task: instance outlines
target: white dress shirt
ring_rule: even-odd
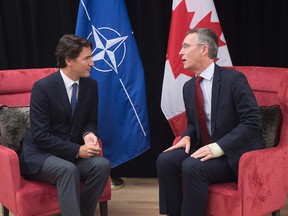
[[[215,63],[213,62],[198,76],[200,76],[204,78],[200,84],[200,86],[202,90],[204,101],[204,109],[206,116],[206,121],[208,129],[209,134],[211,135],[211,117],[212,97],[212,93],[213,79],[214,75]],[[221,148],[217,143],[212,143],[207,145],[209,147],[214,158],[219,157],[225,154]]]
[[[71,80],[70,78],[65,75],[61,69],[60,68],[60,73],[63,79],[64,83],[67,93],[70,103],[71,103],[72,90],[72,86],[75,82],[76,84],[77,82],[78,86],[79,87],[79,83],[79,79],[76,81]],[[79,88],[77,89],[77,98],[78,96]]]

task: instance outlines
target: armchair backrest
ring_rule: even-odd
[[[253,66],[233,66],[231,67],[227,67],[241,72],[245,74],[252,89],[255,95],[259,106],[266,106],[279,105],[281,109],[282,114],[287,112],[287,91],[286,93],[287,85],[287,80],[288,68],[265,67]],[[170,123],[173,128],[173,131],[176,137],[182,135],[187,125],[187,121],[185,111],[177,116],[177,122]],[[283,125],[281,131],[281,139],[286,139],[287,133],[286,135],[287,128],[286,124],[287,118],[286,114],[283,118]]]
[[[288,145],[288,111],[287,113],[288,105],[288,68],[263,67],[249,66],[234,66],[233,69],[243,72],[246,76],[255,96],[259,106],[266,106],[279,105],[281,110],[282,116],[282,126],[280,132],[280,137],[279,146],[284,145]]]
[[[0,105],[13,106],[17,107],[18,106],[28,106],[30,103],[30,97],[33,84],[38,80],[58,70],[57,68],[41,68],[37,69],[26,69],[4,70],[0,70],[0,76],[1,80],[0,85]]]

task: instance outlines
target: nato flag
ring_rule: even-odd
[[[98,132],[103,144],[103,152],[105,157],[109,159],[113,167],[117,166],[137,156],[147,150],[150,146],[150,135],[148,118],[146,100],[144,73],[141,61],[131,27],[127,11],[124,0],[80,0],[76,29],[76,34],[86,38],[92,41],[94,45],[92,51],[94,65],[91,71],[91,77],[98,81],[99,89],[99,113]]]

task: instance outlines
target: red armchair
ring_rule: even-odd
[[[286,203],[286,199],[288,192],[288,180],[287,176],[288,170],[288,83],[288,69],[282,68],[243,66],[236,66],[231,68],[233,68],[244,73],[246,75],[256,97],[259,106],[266,106],[279,105],[281,110],[282,118],[282,124],[280,130],[279,144],[275,147],[263,149],[245,153],[240,159],[238,178],[238,184],[234,183],[212,184],[209,187],[209,201],[207,215],[214,216],[221,216],[225,215],[234,216],[258,216],[265,215],[272,212],[272,215],[280,215],[280,208],[284,207]],[[184,128],[183,125],[188,121],[184,120],[182,125],[178,129],[179,133]],[[174,145],[180,139],[179,135],[174,141]]]
[[[2,216],[8,216],[10,210],[15,216],[50,215],[60,213],[57,196],[56,186],[41,182],[28,180],[24,179],[20,174],[19,161],[16,152],[0,144],[0,202],[2,205]],[[4,70],[0,72],[1,81],[0,86],[0,104],[13,107],[28,106],[30,101],[31,89],[35,81],[56,71],[58,69],[52,68],[48,68],[44,69]],[[109,180],[99,200],[101,216],[108,216],[107,200],[111,200],[111,189],[110,182]]]

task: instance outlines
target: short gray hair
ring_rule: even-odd
[[[207,44],[208,46],[208,54],[210,58],[215,60],[217,58],[218,50],[218,38],[214,31],[208,28],[197,28],[189,30],[186,34],[186,36],[190,34],[196,33],[198,36],[198,43],[201,44]]]

